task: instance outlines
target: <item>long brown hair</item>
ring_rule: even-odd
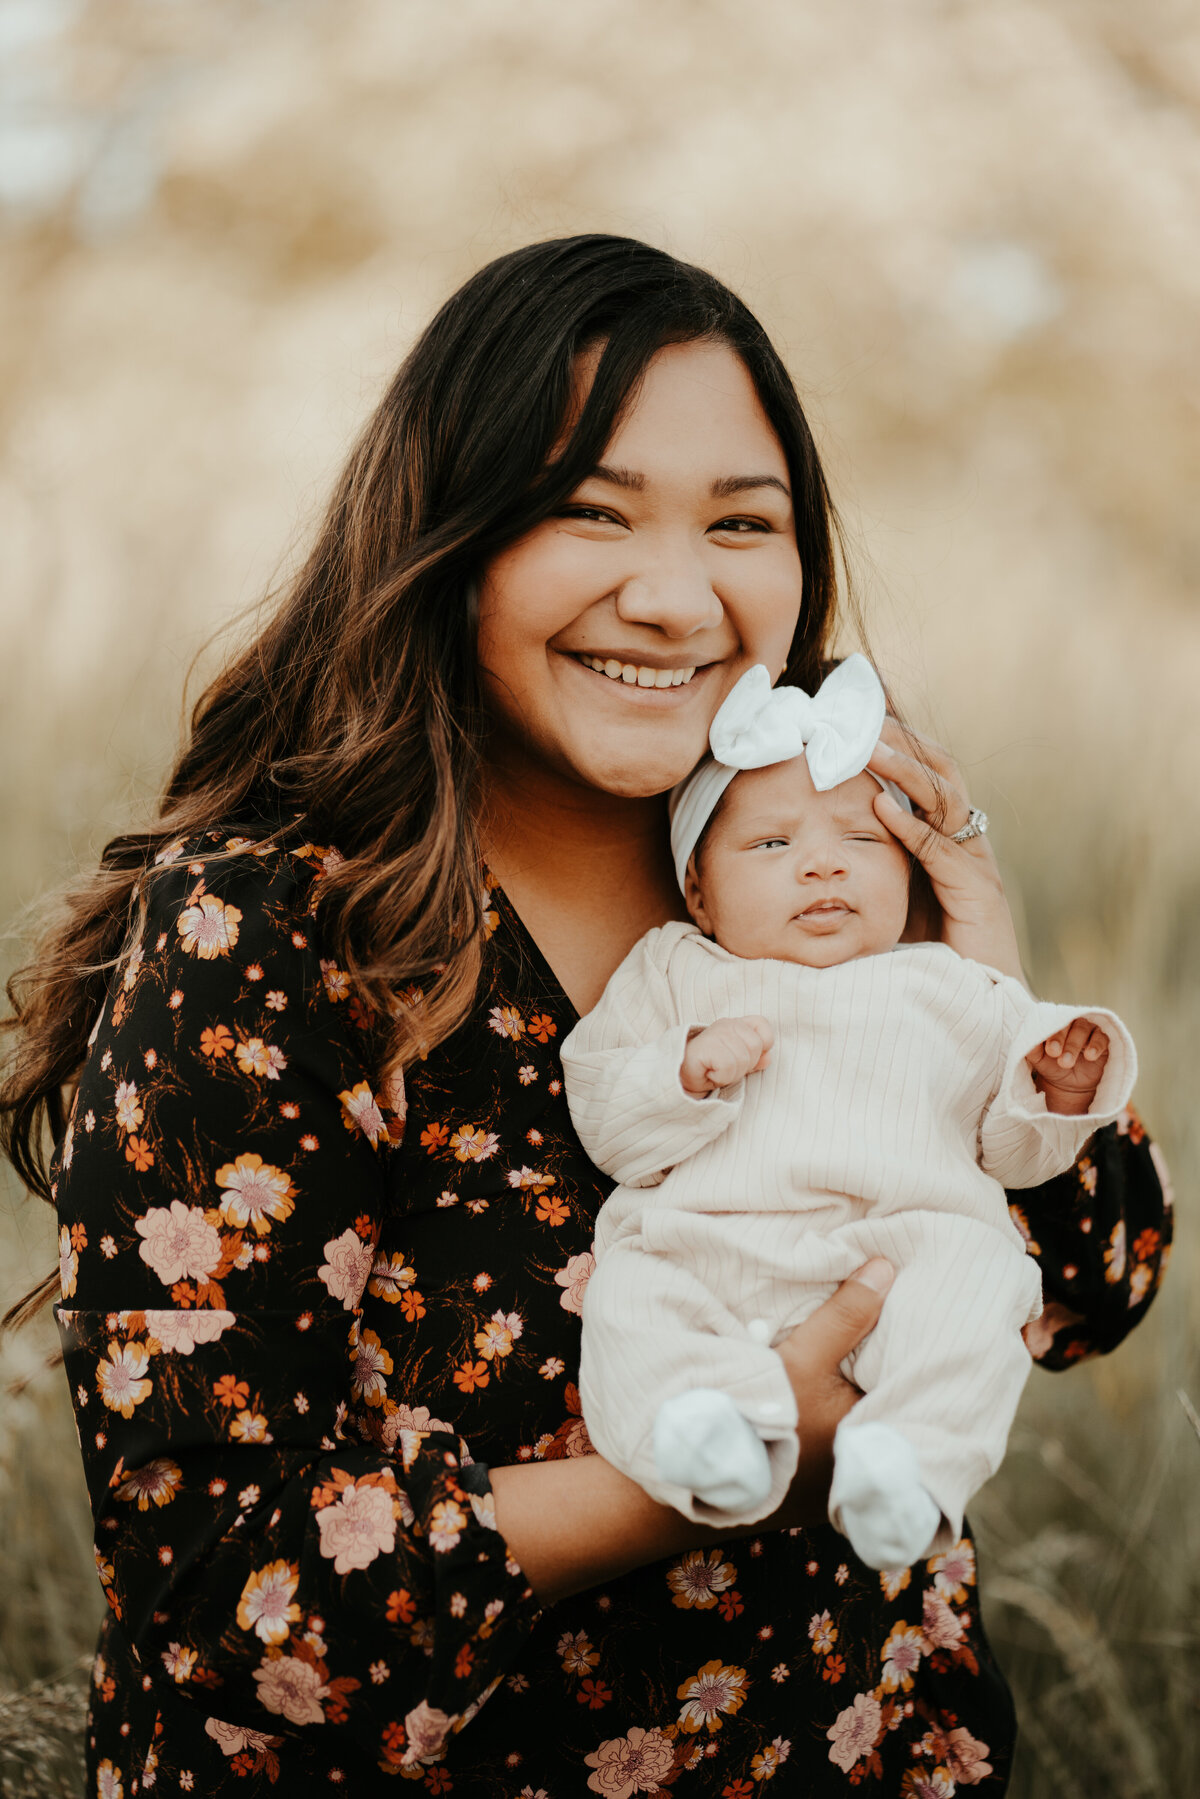
[[[60,1094],[79,1069],[115,963],[137,926],[139,899],[160,849],[216,824],[272,828],[298,816],[346,858],[321,884],[320,921],[330,951],[385,1022],[384,1061],[400,1064],[445,1038],[470,1011],[480,968],[483,925],[475,801],[483,723],[475,656],[474,582],[488,559],[558,507],[595,466],[653,354],[665,344],[710,339],[727,343],[744,362],[789,465],[806,598],[784,679],[810,687],[818,680],[838,595],[837,525],[815,446],[792,382],[765,332],[741,301],[714,276],[632,239],[591,234],[529,246],[491,262],[448,299],[414,346],[352,451],[310,553],[261,632],[208,687],[193,710],[190,734],[148,827],[113,839],[95,869],[65,893],[30,963],[10,980],[12,1055],[0,1098],[0,1141],[28,1188],[50,1201],[50,1142],[64,1127]],[[603,345],[591,389],[565,447],[557,447],[580,351]],[[421,1008],[394,1005],[396,991],[415,981],[425,990]]]

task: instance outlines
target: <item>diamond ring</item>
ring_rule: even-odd
[[[976,837],[986,834],[989,822],[986,812],[972,806],[969,810],[968,822],[957,832],[949,835],[949,841],[959,844],[965,843]]]

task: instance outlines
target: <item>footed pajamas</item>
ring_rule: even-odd
[[[1115,1118],[1128,1099],[1137,1063],[1127,1029],[1107,1010],[1036,1003],[1019,983],[939,945],[908,946],[826,969],[733,956],[689,925],[674,922],[644,936],[562,1048],[569,1104],[580,1139],[595,1162],[619,1181],[596,1221],[596,1269],[586,1295],[580,1385],[584,1415],[595,1446],[658,1499],[701,1521],[731,1518],[659,1474],[653,1450],[653,1423],[664,1400],[698,1387],[726,1392],[768,1447],[771,1492],[740,1521],[769,1516],[783,1500],[798,1462],[797,1405],[782,1362],[771,1348],[871,1256],[885,1256],[898,1271],[877,1327],[844,1366],[864,1394],[849,1420],[887,1422],[916,1449],[922,1482],[944,1516],[935,1549],[959,1537],[966,1500],[998,1466],[1030,1361],[1020,1330],[1041,1312],[1041,1278],[1008,1211],[1003,1187],[1034,1186],[1069,1167],[1095,1129]],[[1106,1030],[1111,1049],[1091,1111],[1082,1117],[1050,1114],[1024,1059],[1036,1045],[1080,1016]],[[685,1093],[678,1074],[689,1034],[719,1018],[763,1014],[776,1031],[768,1067],[700,1100]]]

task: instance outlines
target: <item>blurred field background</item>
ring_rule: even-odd
[[[0,0],[0,918],[4,969],[18,961],[21,910],[98,846],[154,792],[177,737],[184,673],[218,626],[246,609],[296,551],[354,430],[432,307],[482,261],[523,241],[591,228],[639,235],[714,268],[744,294],[783,346],[812,414],[853,542],[872,649],[914,717],[955,747],[993,821],[1037,988],[1056,997],[1101,999],[1123,1011],[1142,1049],[1139,1106],[1173,1168],[1181,1212],[1175,1269],[1150,1323],[1113,1359],[1031,1383],[1007,1466],[973,1509],[985,1556],[985,1609],[1023,1710],[1016,1799],[1143,1799],[1200,1792],[1200,1447],[1176,1392],[1200,1395],[1189,1291],[1197,1273],[1194,1188],[1200,1160],[1194,1069],[1200,1030],[1200,12],[1178,0],[571,0]],[[3,1345],[0,1439],[0,1793],[76,1793],[71,1730],[99,1601],[67,1396],[41,1329]],[[8,1184],[0,1217],[0,1304],[52,1261],[51,1220]]]

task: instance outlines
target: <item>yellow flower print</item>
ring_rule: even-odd
[[[136,1083],[122,1081],[117,1086],[114,1098],[114,1106],[118,1127],[125,1132],[136,1131],[143,1121],[144,1111],[139,1101]]]
[[[265,1415],[247,1410],[239,1411],[229,1426],[230,1436],[235,1440],[250,1444],[269,1443],[273,1440]]]
[[[116,1499],[129,1502],[136,1501],[139,1510],[146,1511],[152,1503],[160,1508],[171,1502],[182,1483],[182,1470],[170,1458],[160,1457],[152,1460],[139,1469],[127,1474],[116,1488]]]
[[[326,995],[331,1002],[336,1004],[348,998],[351,990],[349,976],[331,960],[321,959],[319,965]]]
[[[745,1668],[724,1665],[718,1658],[705,1663],[692,1678],[680,1684],[676,1696],[685,1701],[678,1720],[680,1727],[692,1734],[706,1727],[710,1734],[721,1728],[722,1714],[731,1715],[740,1709],[745,1700],[747,1679]]]
[[[106,1757],[97,1767],[96,1786],[97,1799],[124,1799],[124,1791],[121,1768],[115,1765]]]
[[[289,1626],[300,1619],[301,1609],[292,1599],[299,1584],[299,1566],[284,1560],[277,1560],[252,1573],[243,1590],[237,1609],[237,1621],[242,1630],[252,1630],[265,1644],[276,1645],[285,1642],[289,1634]]]
[[[450,1137],[449,1144],[459,1162],[482,1162],[495,1153],[499,1145],[499,1139],[496,1133],[488,1133],[472,1125],[464,1125]]]
[[[240,1228],[251,1227],[259,1237],[269,1232],[272,1220],[279,1222],[286,1220],[294,1210],[294,1197],[298,1191],[285,1171],[266,1163],[255,1153],[247,1153],[218,1169],[215,1177],[217,1185],[227,1190],[218,1210],[225,1222]]]
[[[135,1406],[141,1403],[151,1392],[153,1383],[145,1378],[149,1365],[149,1354],[143,1346],[134,1344],[121,1345],[114,1340],[109,1342],[106,1359],[100,1359],[97,1369],[97,1386],[104,1403],[110,1410],[119,1411],[126,1420],[132,1418]]]
[[[209,960],[228,954],[237,943],[242,913],[235,907],[225,904],[216,895],[204,894],[182,911],[177,920],[177,929],[185,952]]]
[[[364,1081],[358,1083],[351,1089],[340,1092],[338,1096],[342,1107],[343,1122],[348,1131],[361,1130],[373,1147],[389,1140],[387,1126],[376,1098],[369,1084]]]
[[[407,1263],[403,1254],[395,1253],[388,1255],[381,1255],[374,1265],[368,1284],[368,1290],[373,1296],[391,1303],[398,1302],[405,1291],[413,1286],[417,1277],[415,1268]]]
[[[717,1604],[719,1594],[731,1587],[736,1577],[736,1567],[723,1559],[721,1549],[706,1551],[698,1548],[687,1553],[669,1569],[667,1576],[668,1585],[672,1590],[672,1604],[687,1609],[710,1609]]]
[[[393,1361],[375,1332],[368,1329],[356,1334],[351,1332],[351,1345],[353,1356],[352,1393],[371,1406],[382,1406],[387,1396],[385,1376],[393,1372]]]
[[[78,1266],[78,1255],[72,1248],[70,1233],[65,1225],[60,1228],[59,1249],[59,1266],[61,1295],[64,1300],[74,1297],[76,1290]]]
[[[520,1013],[514,1006],[492,1006],[489,1015],[489,1028],[497,1034],[516,1042],[524,1035],[525,1025]]]

